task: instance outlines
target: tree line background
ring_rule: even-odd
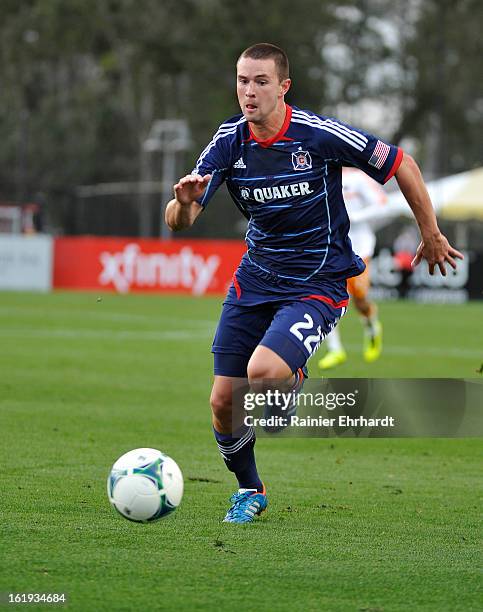
[[[287,102],[350,122],[406,149],[418,159],[428,179],[482,166],[483,82],[481,76],[483,4],[480,0],[304,0],[296,4],[291,0],[22,0],[0,0],[0,201],[42,202],[46,230],[57,233],[158,234],[160,196],[132,193],[128,196],[80,199],[79,185],[140,181],[146,174],[146,154],[142,148],[155,119],[182,118],[189,122],[192,143],[179,168],[180,176],[189,170],[221,121],[239,112],[235,95],[234,63],[242,50],[255,42],[266,41],[281,45],[289,54],[293,84]],[[237,212],[222,192],[197,226],[197,235],[236,236]],[[148,159],[154,177],[159,178],[159,160],[155,154]],[[139,228],[139,209],[149,210],[149,224]]]

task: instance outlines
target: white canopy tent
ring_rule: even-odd
[[[483,167],[426,183],[436,213],[439,218],[457,221],[465,221],[471,219],[478,219],[483,220]],[[389,219],[400,215],[411,216],[411,211],[400,190],[388,195],[388,204],[385,208],[382,216]]]

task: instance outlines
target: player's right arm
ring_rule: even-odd
[[[166,224],[173,231],[179,231],[191,227],[203,208],[196,200],[202,198],[211,179],[211,175],[202,176],[194,174],[190,174],[182,178],[174,185],[173,189],[175,197],[169,202],[166,208],[165,215]]]

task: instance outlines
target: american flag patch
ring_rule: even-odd
[[[390,150],[390,146],[379,140],[377,142],[368,164],[378,169],[381,169],[388,157]]]

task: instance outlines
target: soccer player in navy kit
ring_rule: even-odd
[[[463,258],[439,231],[433,209],[418,167],[412,158],[401,150],[351,126],[286,104],[284,98],[291,85],[287,55],[275,45],[260,43],[245,50],[237,61],[237,94],[242,113],[224,122],[201,154],[194,170],[174,185],[174,199],[169,202],[166,211],[166,222],[173,231],[189,228],[207,205],[214,192],[224,180],[235,204],[249,220],[246,238],[247,248],[228,292],[213,343],[215,377],[211,397],[214,435],[226,465],[237,477],[239,488],[233,497],[224,521],[238,523],[250,522],[267,507],[266,491],[257,471],[254,453],[255,438],[253,429],[248,427],[237,437],[232,436],[232,385],[235,379],[248,379],[249,383],[268,379],[280,381],[280,388],[299,390],[304,380],[306,362],[345,313],[348,303],[346,279],[362,273],[365,264],[352,250],[348,236],[349,222],[342,195],[341,172],[343,166],[356,166],[382,184],[394,175],[416,218],[422,237],[413,265],[426,258],[431,275],[437,265],[446,275],[445,263],[456,267],[455,258]]]

